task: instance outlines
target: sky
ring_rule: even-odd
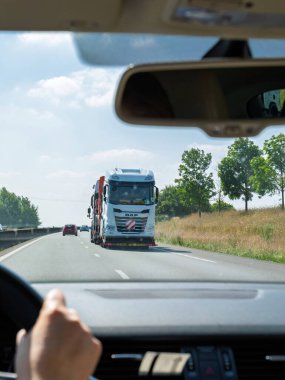
[[[211,139],[203,132],[196,128],[170,128],[130,126],[120,121],[114,113],[113,101],[117,83],[126,66],[105,66],[110,60],[118,64],[125,65],[128,58],[123,53],[122,47],[105,35],[100,37],[95,56],[91,54],[91,59],[97,59],[101,65],[92,66],[81,61],[74,45],[72,36],[68,33],[1,33],[0,38],[0,64],[1,70],[0,85],[0,187],[4,186],[17,194],[29,197],[34,204],[38,206],[40,218],[43,226],[61,226],[66,223],[88,224],[86,211],[89,205],[93,185],[99,176],[104,174],[106,170],[116,167],[136,168],[140,167],[154,170],[157,185],[160,189],[169,184],[173,184],[178,175],[178,167],[184,150],[196,147],[213,154],[211,169],[215,175],[218,163],[227,153],[227,147],[234,141],[229,139]],[[137,37],[132,44],[138,57],[146,56],[146,49],[152,49],[153,54],[162,55],[168,52],[166,44],[148,37]],[[199,57],[214,41],[208,39],[204,44],[198,43],[187,46],[182,40],[172,53],[172,59],[182,56],[182,52],[188,51],[191,59]],[[259,198],[255,196],[249,207],[278,206],[279,196]],[[284,127],[270,128],[252,140],[262,148],[264,140],[277,133],[284,132]],[[230,201],[237,208],[243,208],[243,201]],[[259,50],[265,52],[264,46],[260,43]]]

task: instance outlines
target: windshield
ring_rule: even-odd
[[[284,210],[285,186],[285,126],[269,127],[256,137],[245,139],[211,138],[198,128],[145,127],[129,125],[119,120],[114,111],[114,98],[119,81],[128,64],[138,62],[200,60],[218,40],[210,37],[193,37],[138,35],[125,37],[102,34],[87,35],[88,40],[79,52],[75,45],[82,41],[82,34],[74,37],[69,33],[2,33],[0,38],[1,58],[0,116],[1,120],[0,215],[0,259],[2,264],[15,270],[29,280],[36,282],[155,281],[285,281],[285,214]],[[251,40],[249,45],[255,57],[280,57],[284,41]],[[82,51],[91,47],[92,55],[86,65]],[[100,66],[94,64],[95,55]]]
[[[153,188],[153,184],[147,184],[136,182],[115,182],[111,181],[109,187],[109,202],[113,204],[120,204],[124,205],[128,204],[139,205],[154,205]]]

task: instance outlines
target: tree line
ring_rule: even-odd
[[[231,204],[224,201],[224,196],[228,196],[230,200],[243,199],[245,211],[248,211],[248,204],[256,193],[260,197],[267,195],[272,196],[276,194],[281,195],[281,207],[284,211],[285,173],[285,134],[280,134],[265,141],[262,150],[248,138],[238,138],[228,148],[227,154],[218,165],[218,182],[214,182],[213,173],[209,171],[212,160],[212,155],[196,148],[184,151],[178,170],[179,177],[175,181],[175,185],[166,186],[162,191],[157,209],[157,215],[184,216],[196,211],[200,217],[202,212],[217,211],[233,208]]]
[[[37,228],[41,224],[38,213],[38,208],[34,205],[31,202],[27,197],[19,196],[12,192],[10,192],[4,187],[0,189],[0,223],[10,228],[19,228],[23,227],[32,228]]]

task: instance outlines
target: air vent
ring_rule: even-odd
[[[266,356],[285,355],[285,341],[265,341],[267,340],[259,341],[255,341],[246,343],[236,344],[232,345],[236,363],[239,380],[280,380],[285,378],[285,361],[272,361],[266,360]]]
[[[116,379],[133,380],[142,379],[147,380],[149,377],[139,377],[138,372],[140,364],[139,355],[144,355],[146,351],[152,351],[175,352],[180,351],[179,345],[166,342],[159,342],[127,341],[123,339],[115,342],[104,342],[104,347],[103,356],[99,366],[98,367],[96,373],[96,377],[103,380]],[[111,357],[117,354],[125,354],[125,358],[113,359]],[[154,379],[158,380],[162,379],[165,380],[165,377],[162,378],[157,376]],[[129,354],[136,354],[131,359]]]
[[[193,339],[176,340],[166,339],[160,340],[151,340],[146,341],[141,339],[135,340],[123,339],[103,341],[104,348],[103,357],[96,372],[96,377],[103,380],[115,379],[134,380],[142,379],[147,380],[151,378],[146,376],[142,377],[137,376],[140,364],[140,358],[146,351],[165,352],[187,352],[184,348],[191,347],[197,351],[197,347],[204,345],[213,345],[217,347],[231,347],[233,354],[237,371],[238,380],[283,380],[285,377],[285,362],[281,361],[274,361],[266,360],[266,356],[281,357],[285,354],[285,339],[280,339],[272,340],[250,337],[242,339],[235,338],[223,340],[216,337],[212,339],[192,340]],[[155,376],[155,380],[168,379],[165,377],[159,377]],[[117,359],[112,359],[113,354],[117,355]],[[178,379],[181,377],[174,377]]]

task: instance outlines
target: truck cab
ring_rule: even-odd
[[[96,230],[94,240],[104,246],[122,245],[149,246],[155,245],[154,235],[155,227],[155,209],[158,199],[158,190],[155,184],[154,174],[151,170],[141,169],[119,169],[117,168],[106,173],[105,177],[101,177],[95,186],[95,192],[93,200],[93,208],[94,212],[92,224]],[[104,179],[104,183],[100,192],[100,180]]]

